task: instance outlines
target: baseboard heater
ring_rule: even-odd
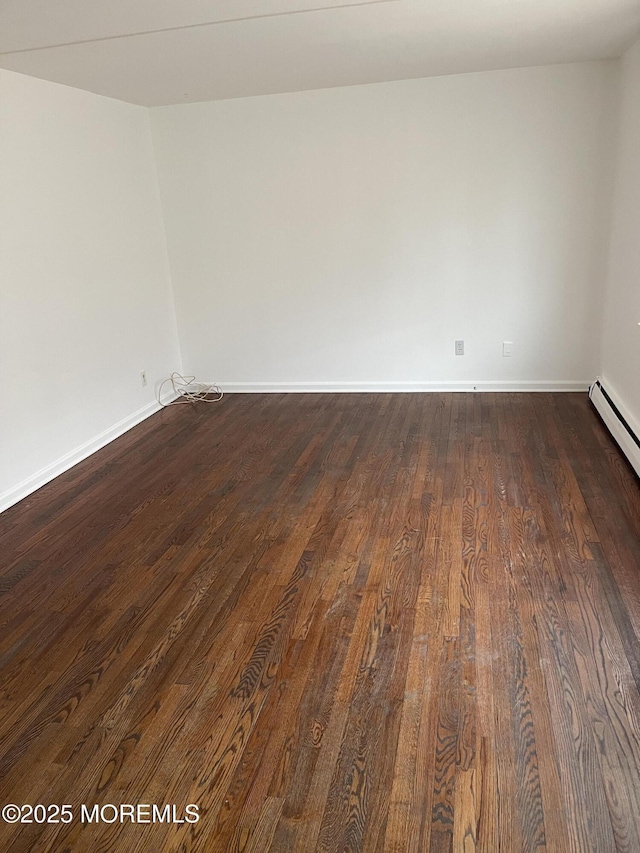
[[[589,390],[589,397],[606,426],[636,472],[640,477],[640,437],[635,431],[621,412],[619,407],[598,378],[591,386]]]

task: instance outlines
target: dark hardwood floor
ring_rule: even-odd
[[[618,452],[584,394],[316,395],[227,396],[220,405],[180,406],[163,411],[0,516],[0,804],[70,804],[71,823],[0,823],[1,851],[246,851],[398,851],[603,853],[640,850],[640,494],[638,479]],[[198,823],[82,822],[81,805],[174,804],[178,820],[189,803],[200,807]]]

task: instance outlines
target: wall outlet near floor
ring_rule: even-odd
[[[141,383],[143,387],[147,385],[147,377],[146,370],[142,370],[140,374],[141,379]]]
[[[463,356],[464,354],[464,340],[456,340],[455,343],[455,355],[458,356]]]
[[[502,347],[502,357],[512,357],[512,350],[513,342],[509,341],[504,341]]]

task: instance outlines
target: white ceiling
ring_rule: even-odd
[[[474,71],[614,57],[620,55],[640,34],[640,0],[0,0],[0,67],[82,88],[126,101],[149,106],[348,85]]]

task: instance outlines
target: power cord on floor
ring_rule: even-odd
[[[183,376],[177,372],[172,372],[170,376],[159,385],[156,397],[158,403],[163,407],[179,404],[191,404],[198,402],[215,403],[223,399],[223,393],[219,386],[212,384],[200,383],[195,381],[195,376]],[[165,385],[170,382],[174,395],[174,399],[167,403],[162,401],[162,391]]]

